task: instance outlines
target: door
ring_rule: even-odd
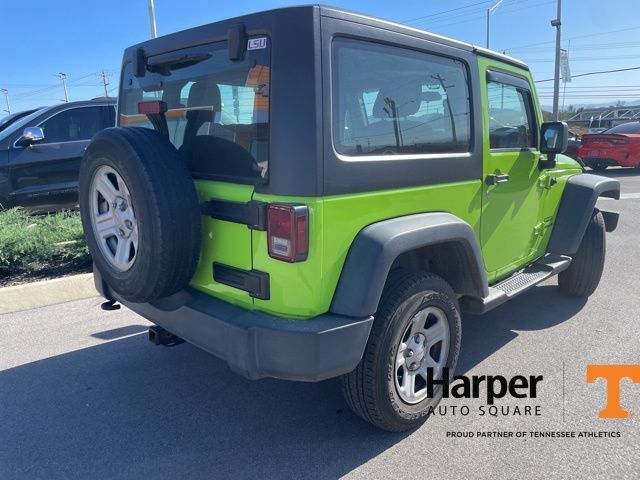
[[[481,223],[481,244],[490,281],[507,275],[533,260],[537,255],[536,240],[541,236],[541,220],[544,189],[539,185],[540,179],[538,142],[539,122],[534,104],[529,72],[507,73],[504,66],[494,66],[490,61],[480,60],[483,109],[483,171],[485,179]]]
[[[9,173],[11,185],[11,204],[51,211],[76,205],[80,161],[91,138],[101,130],[115,124],[115,111],[113,106],[97,106],[70,107],[32,126],[40,126],[44,133],[44,140],[26,147],[12,145],[9,154]]]

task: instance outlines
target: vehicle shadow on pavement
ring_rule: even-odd
[[[134,334],[127,337],[27,364],[0,372],[0,478],[232,478],[335,478],[354,470],[412,433],[392,434],[382,432],[360,420],[346,408],[336,380],[312,384],[267,380],[252,382],[232,373],[223,362],[188,344],[173,348],[152,347],[143,333],[136,334],[134,328],[103,335],[107,340],[121,334]],[[551,327],[571,318],[585,303],[561,296],[555,287],[543,286],[482,317],[465,316],[463,350],[459,372],[465,372],[516,337],[514,330],[533,330]]]
[[[460,357],[457,370],[457,374],[463,374],[500,349],[518,336],[517,331],[529,331],[546,329],[560,324],[576,315],[586,305],[586,299],[567,296],[561,293],[555,284],[545,285],[537,287],[483,315],[463,315],[463,337]]]
[[[152,346],[143,333],[34,362],[0,372],[0,479],[47,478],[335,478],[348,473],[397,443],[408,434],[390,434],[382,432],[362,421],[349,411],[340,394],[338,381],[334,380],[317,383],[297,383],[273,380],[249,381],[231,372],[225,363],[188,344],[170,348]]]

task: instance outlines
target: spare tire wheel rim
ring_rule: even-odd
[[[92,228],[101,253],[111,267],[120,272],[128,271],[134,264],[137,256],[139,239],[138,224],[133,207],[130,191],[120,174],[112,167],[104,165],[96,169],[91,182],[90,195]]]
[[[428,368],[432,369],[433,378],[440,379],[448,359],[450,335],[447,317],[443,310],[434,306],[428,306],[415,314],[407,326],[401,338],[397,349],[394,365],[394,373],[396,390],[401,399],[408,404],[416,404],[427,398],[428,392],[427,384]]]

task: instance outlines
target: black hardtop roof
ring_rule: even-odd
[[[336,18],[398,32],[430,41],[476,53],[483,56],[496,59],[527,70],[529,69],[525,63],[512,57],[484,48],[436,34],[406,25],[354,12],[342,8],[316,4],[291,6],[261,11],[222,20],[161,36],[156,39],[151,39],[128,47],[125,52],[125,57],[131,58],[137,49],[141,48],[151,55],[186,47],[196,43],[196,39],[211,41],[215,41],[215,38],[211,38],[211,27],[216,26],[216,30],[225,29],[233,25],[246,22],[256,23],[256,17],[268,15],[273,16],[286,12],[291,13],[298,12],[302,15],[307,15],[314,9],[322,16]]]

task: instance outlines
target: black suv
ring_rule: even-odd
[[[81,159],[91,138],[100,131],[115,124],[115,98],[99,98],[94,100],[73,102],[42,108],[16,121],[0,133],[0,209],[21,206],[37,211],[52,211],[75,206],[77,202],[78,173]]]

